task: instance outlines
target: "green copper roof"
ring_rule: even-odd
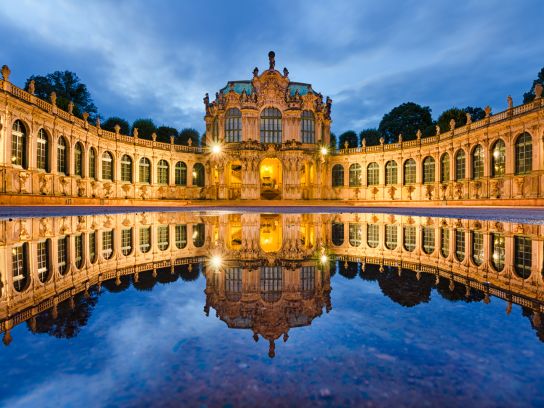
[[[232,83],[234,92],[241,94],[245,90],[248,95],[252,93],[253,87],[250,81],[229,81],[225,87],[220,90],[221,93],[226,94],[230,91]],[[307,94],[313,91],[310,84],[301,83],[295,82],[291,82],[288,87],[290,96],[294,95],[296,91],[302,96]]]
[[[289,88],[289,92],[292,97],[298,89],[298,91],[299,95],[303,96],[311,92],[311,85],[302,83],[290,83]]]

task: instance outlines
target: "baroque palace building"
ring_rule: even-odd
[[[544,257],[544,226],[508,222],[405,216],[386,214],[217,214],[186,212],[150,212],[139,213],[52,217],[0,221],[0,328],[5,345],[11,342],[11,328],[25,322],[34,332],[49,332],[53,326],[71,328],[78,324],[66,320],[86,321],[81,317],[103,287],[114,293],[132,286],[138,290],[149,290],[156,284],[173,282],[180,278],[189,282],[202,274],[207,281],[202,301],[206,316],[213,307],[217,316],[233,329],[249,330],[256,341],[261,337],[269,343],[269,355],[274,356],[276,339],[288,340],[290,329],[311,324],[312,320],[331,310],[331,274],[338,273],[346,277],[377,281],[384,295],[406,307],[428,301],[433,287],[446,299],[489,302],[492,297],[504,299],[509,314],[514,303],[520,305],[543,342],[544,282],[542,272]]]
[[[276,70],[274,52],[269,52],[269,69],[261,73],[255,68],[252,80],[230,81],[212,100],[205,94],[206,147],[186,146],[138,138],[137,129],[132,136],[100,129],[100,121],[92,125],[74,115],[57,107],[55,94],[47,102],[34,96],[31,82],[28,93],[9,82],[10,69],[3,65],[0,86],[0,192],[3,204],[138,204],[141,200],[171,205],[202,199],[227,200],[335,200],[377,204],[400,203],[407,205],[457,204],[464,205],[544,205],[544,105],[541,85],[535,87],[535,101],[516,107],[509,97],[507,110],[493,115],[488,107],[484,119],[459,127],[452,121],[449,131],[423,138],[419,132],[416,140],[370,146],[329,150],[332,100],[325,98],[308,84],[290,81],[288,69]]]

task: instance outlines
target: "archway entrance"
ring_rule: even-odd
[[[280,160],[276,158],[265,158],[260,165],[260,186],[261,198],[266,199],[281,199],[282,183],[282,165]]]
[[[260,227],[259,236],[260,246],[263,251],[268,253],[273,252],[278,252],[282,246],[282,239],[283,235],[282,230],[282,223],[281,216],[277,214],[262,214],[260,217]]]
[[[241,168],[241,164],[239,161],[235,161],[228,164],[227,171],[228,199],[232,200],[241,198],[241,187],[242,183]]]

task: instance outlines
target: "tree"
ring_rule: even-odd
[[[101,126],[102,128],[109,131],[115,132],[115,125],[119,124],[120,128],[120,133],[124,135],[129,135],[130,133],[130,127],[128,121],[119,117],[109,117]]]
[[[332,150],[336,150],[337,148],[337,138],[335,134],[331,132],[330,135],[330,141],[329,145]]]
[[[419,128],[425,134],[432,132],[433,124],[430,107],[424,107],[412,102],[406,102],[392,109],[389,113],[385,114],[380,123],[378,129],[384,136],[386,143],[392,143],[397,142],[399,134],[402,134],[404,140],[412,140],[416,138],[416,134]]]
[[[180,129],[179,134],[177,139],[179,144],[186,145],[188,145],[188,140],[191,139],[192,145],[193,146],[197,146],[199,141],[199,133],[196,129],[190,128],[185,128],[181,130]]]
[[[362,145],[364,139],[367,147],[368,146],[379,145],[380,143],[380,138],[383,137],[381,133],[376,129],[366,129],[362,131],[361,131],[359,135]]]
[[[138,137],[145,139],[151,139],[152,133],[156,132],[157,129],[152,119],[138,119],[133,122],[132,128],[132,133],[136,127],[138,130]]]
[[[474,123],[474,121],[478,121],[484,119],[485,115],[485,110],[479,107],[469,107],[471,106],[464,108],[464,112],[469,114],[471,115],[471,119]]]
[[[166,143],[170,143],[170,136],[174,136],[174,140],[178,137],[178,133],[176,129],[171,127],[165,126],[161,126],[156,130],[157,136],[157,141],[163,142]]]
[[[350,130],[343,133],[339,136],[339,148],[341,149],[345,148],[345,143],[347,142],[349,148],[353,148],[358,147],[358,139],[357,135],[354,131]]]
[[[528,92],[524,93],[523,102],[526,103],[533,101],[535,97],[534,88],[535,87],[537,83],[538,84],[544,85],[544,66],[540,71],[537,76],[537,79],[534,80],[531,88]]]
[[[446,132],[450,130],[450,122],[452,119],[455,120],[455,127],[463,126],[467,123],[466,117],[466,113],[464,110],[454,107],[447,110],[442,113],[437,120],[437,124],[440,128],[442,132]]]
[[[81,83],[79,77],[74,73],[70,71],[56,71],[44,76],[38,75],[34,75],[28,78],[25,84],[25,90],[29,90],[30,81],[34,80],[35,95],[40,98],[49,101],[52,92],[56,92],[56,105],[67,112],[70,101],[74,103],[73,114],[81,118],[84,111],[89,113],[89,120],[95,121],[98,116],[97,109],[85,84]]]

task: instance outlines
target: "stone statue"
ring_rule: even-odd
[[[253,76],[256,77],[258,76],[259,70],[256,66],[253,71]]]
[[[275,55],[274,51],[270,51],[268,54],[269,60],[269,70],[274,70],[275,68]]]
[[[472,123],[472,121],[471,114],[467,112],[466,115],[466,124],[468,125]]]
[[[50,97],[52,105],[56,106],[56,104],[57,96],[55,92],[51,92]]]
[[[29,83],[28,88],[28,92],[32,94],[36,93],[35,92],[35,81],[33,80],[32,79]]]
[[[283,69],[283,73],[284,77],[288,77],[289,72],[287,68],[285,66]]]
[[[71,116],[73,113],[74,104],[71,100],[68,105],[68,112]]]
[[[491,107],[488,105],[487,105],[484,110],[485,112],[485,117],[488,118],[491,114]]]
[[[210,102],[209,98],[209,94],[207,93],[206,92],[204,99],[203,97],[203,101],[206,107],[208,107]]]
[[[454,119],[452,118],[449,123],[450,129],[450,130],[454,130],[455,128],[456,123]]]
[[[441,129],[439,125],[436,125],[435,127],[435,131],[437,136],[441,134]]]
[[[536,99],[540,99],[542,97],[543,89],[543,85],[539,83],[537,83],[534,88],[534,91]]]
[[[508,109],[512,109],[513,107],[513,100],[511,96],[510,95],[507,97]]]
[[[1,73],[4,81],[9,82],[9,77],[11,72],[8,66],[7,65],[3,65],[1,69]]]

